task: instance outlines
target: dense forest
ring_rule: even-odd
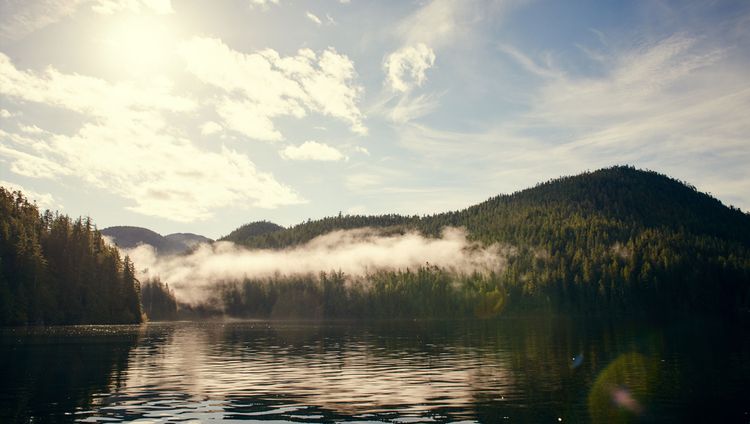
[[[47,324],[135,323],[142,321],[139,287],[133,264],[128,257],[122,258],[117,249],[106,244],[89,219],[73,219],[47,210],[42,213],[19,192],[12,192],[0,187],[0,325]]]
[[[163,283],[159,278],[145,280],[141,284],[141,297],[143,310],[150,321],[163,321],[174,320],[178,318],[178,305],[173,291],[169,288],[168,284]]]
[[[570,177],[559,178],[513,194],[497,196],[463,210],[427,216],[382,215],[378,216],[338,215],[285,228],[266,221],[244,225],[222,239],[251,248],[283,249],[303,244],[330,231],[369,227],[388,235],[416,231],[428,237],[439,237],[445,227],[464,227],[471,241],[487,246],[495,243],[512,247],[504,266],[490,272],[460,274],[432,265],[395,271],[375,270],[364,276],[347,275],[336,269],[308,275],[285,275],[220,282],[201,304],[179,304],[172,289],[157,279],[138,283],[133,263],[106,244],[88,219],[75,220],[48,211],[41,213],[20,194],[2,190],[0,225],[0,324],[139,322],[142,318],[141,308],[150,319],[198,318],[213,315],[260,318],[488,318],[504,313],[534,311],[666,315],[691,313],[730,314],[750,312],[750,215],[722,203],[690,185],[657,173],[626,167],[615,167]],[[117,231],[132,237],[132,227],[116,227]]]
[[[247,224],[223,239],[254,248],[278,249],[299,245],[330,231],[366,227],[380,228],[387,232],[415,230],[436,238],[445,226],[465,227],[472,239],[484,244],[501,243],[516,247],[506,268],[493,274],[451,275],[445,270],[428,266],[420,269],[373,273],[364,279],[353,279],[335,271],[304,277],[276,277],[259,281],[227,282],[215,297],[220,309],[232,315],[350,317],[364,316],[415,317],[489,316],[502,310],[535,310],[663,314],[705,312],[736,312],[750,309],[750,216],[686,184],[654,172],[637,170],[631,167],[615,167],[570,177],[559,178],[513,194],[499,196],[460,211],[420,217],[392,215],[370,216],[341,215],[305,222],[287,229],[268,223]]]

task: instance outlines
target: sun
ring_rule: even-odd
[[[102,41],[104,49],[104,59],[119,73],[134,77],[147,77],[160,75],[166,72],[173,55],[176,40],[171,25],[155,17],[143,16],[128,16],[113,22],[105,31]]]

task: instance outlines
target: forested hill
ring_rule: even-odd
[[[0,187],[0,325],[50,324],[137,323],[142,321],[139,287],[132,262],[127,257],[121,258],[117,249],[106,244],[89,219],[73,219],[48,211],[42,213],[19,192],[12,192]]]
[[[598,231],[597,237],[612,241],[625,241],[636,233],[649,229],[659,229],[699,235],[705,235],[738,242],[750,248],[750,215],[735,208],[726,206],[716,199],[698,191],[693,186],[655,172],[638,170],[631,167],[619,166],[573,176],[558,178],[509,195],[500,195],[463,210],[421,217],[391,214],[374,216],[342,215],[307,221],[287,229],[269,222],[246,224],[222,239],[257,248],[281,248],[305,242],[317,236],[336,230],[366,227],[415,229],[436,237],[444,226],[464,226],[473,238],[489,242],[506,242],[520,244],[545,245],[560,239],[571,230],[577,232],[583,227]]]
[[[427,219],[427,228],[434,229],[444,224],[463,225],[481,239],[503,239],[508,241],[544,243],[558,235],[543,229],[551,226],[604,226],[608,231],[600,236],[622,241],[637,232],[647,229],[662,229],[697,235],[705,235],[738,242],[750,248],[750,215],[735,208],[726,206],[716,199],[688,184],[651,171],[643,171],[628,167],[613,167],[575,176],[559,178],[513,194],[494,197],[482,203],[457,212],[438,215]],[[530,235],[533,240],[525,240]]]
[[[266,235],[284,230],[285,228],[272,222],[264,221],[258,221],[243,225],[221,239],[223,241],[231,241],[235,243],[251,245],[256,240]]]
[[[417,230],[429,236],[438,236],[445,226],[465,227],[471,238],[486,244],[497,243],[512,245],[516,252],[502,273],[493,277],[490,289],[506,293],[513,304],[581,310],[661,310],[676,309],[684,312],[701,309],[714,310],[748,310],[750,306],[750,215],[722,203],[687,184],[657,173],[618,166],[570,177],[559,178],[513,194],[498,196],[463,210],[422,217],[393,215],[369,216],[335,216],[236,241],[252,248],[281,248],[306,242],[319,235],[335,230],[370,226],[395,231]]]

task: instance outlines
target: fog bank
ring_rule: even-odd
[[[438,266],[459,273],[499,271],[504,267],[508,256],[514,249],[497,245],[484,246],[468,241],[464,229],[446,228],[440,238],[427,238],[416,232],[392,235],[382,235],[375,229],[365,228],[361,229],[335,231],[318,237],[305,244],[281,250],[249,249],[230,242],[219,242],[199,245],[190,254],[174,256],[158,256],[154,248],[148,245],[142,245],[132,249],[123,250],[135,263],[139,279],[158,277],[174,289],[178,300],[191,303],[202,300],[202,289],[206,289],[220,282],[237,281],[247,278],[261,278],[279,275],[317,274],[322,271],[340,270],[352,277],[360,277],[379,270],[397,270],[414,269],[428,264]]]

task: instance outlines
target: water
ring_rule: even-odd
[[[745,326],[700,322],[660,325],[603,319],[509,318],[495,321],[340,323],[248,322],[156,323],[140,326],[86,326],[0,330],[0,369],[1,373],[0,422],[82,422],[255,420],[283,422],[357,421],[362,422],[589,422],[750,422],[750,333]]]

